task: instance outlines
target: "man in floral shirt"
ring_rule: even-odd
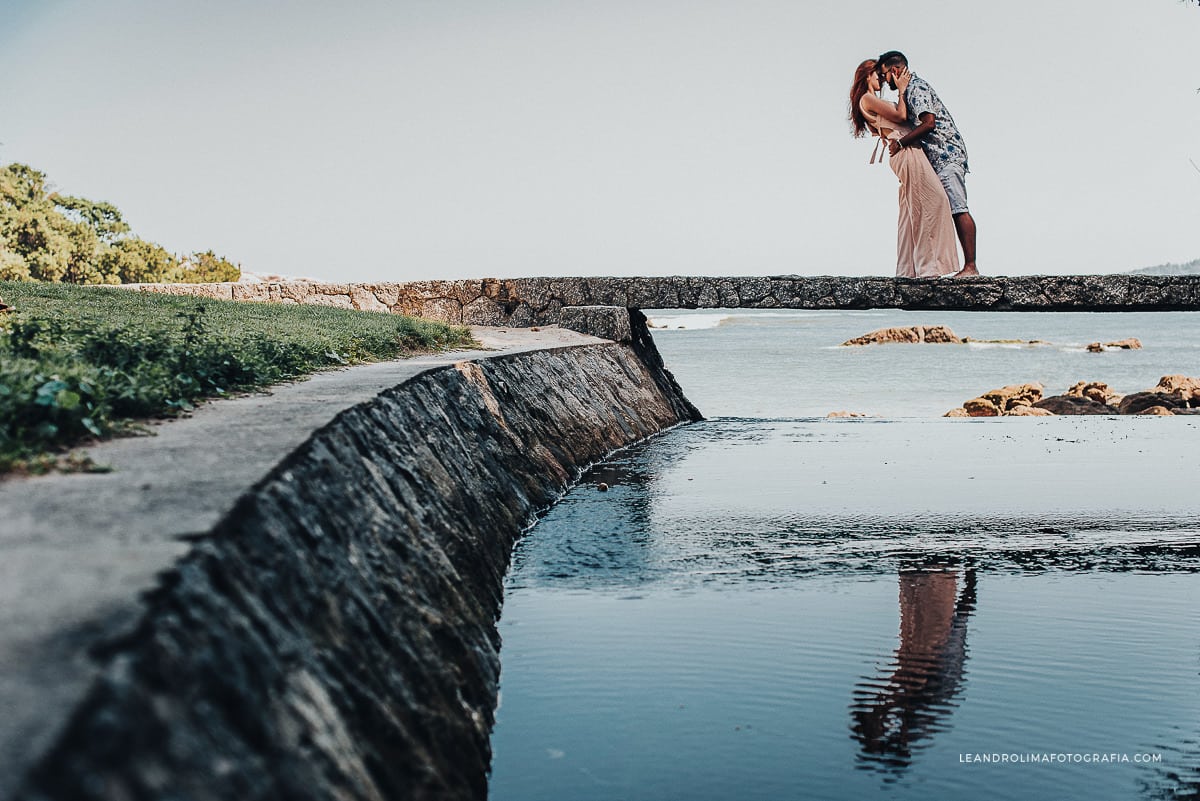
[[[965,143],[948,111],[936,93],[926,81],[913,74],[905,93],[908,119],[913,128],[910,132],[891,144],[893,154],[901,147],[919,144],[925,152],[931,165],[946,190],[964,258],[964,266],[958,276],[978,275],[975,252],[976,227],[967,205],[965,174],[969,171]],[[878,57],[878,67],[883,77],[892,88],[896,89],[895,76],[908,69],[907,57],[897,51],[890,51]]]

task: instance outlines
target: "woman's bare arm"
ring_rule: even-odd
[[[868,93],[863,95],[860,101],[860,108],[865,114],[878,116],[884,120],[897,124],[904,124],[907,120],[906,114],[902,113],[896,104],[884,100],[872,94]]]

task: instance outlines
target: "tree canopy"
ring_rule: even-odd
[[[179,257],[157,244],[135,237],[115,205],[57,193],[50,189],[45,174],[27,165],[15,163],[0,168],[0,280],[30,280],[83,284],[112,284],[142,282],[189,283],[235,281],[240,277],[240,267],[210,251]]]

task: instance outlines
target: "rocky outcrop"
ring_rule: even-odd
[[[1191,407],[1200,406],[1200,379],[1181,375],[1169,375],[1161,378],[1154,390]]]
[[[135,289],[231,299],[326,304],[362,309],[398,312],[464,324],[526,326],[558,323],[563,307],[597,305],[643,308],[748,308],[859,309],[882,308],[999,311],[1145,311],[1200,310],[1200,276],[1100,275],[992,277],[952,279],[902,279],[889,277],[783,276],[562,277],[346,284],[297,282],[250,284],[164,285],[127,285]]]
[[[1081,381],[1072,386],[1065,394],[1042,398],[1043,387],[1039,384],[1014,385],[991,391],[977,398],[966,401],[961,407],[949,411],[945,417],[1040,416],[1051,415],[1128,415],[1139,414],[1164,415],[1200,414],[1200,379],[1179,375],[1169,375],[1161,378],[1155,388],[1122,396],[1114,392],[1106,383]]]
[[[875,344],[902,343],[925,344],[960,344],[964,341],[949,328],[941,325],[929,326],[918,325],[907,327],[891,327],[876,330],[844,342],[841,346],[859,346]]]
[[[1122,398],[1104,382],[1094,382],[1080,381],[1067,390],[1066,395],[1078,398],[1085,398],[1103,405],[1116,405]]]
[[[484,799],[499,668],[497,620],[511,545],[537,512],[552,503],[584,466],[623,446],[697,416],[653,351],[642,320],[634,319],[630,341],[522,353],[432,370],[339,415],[248,493],[215,529],[202,536],[147,600],[147,612],[134,633],[95,648],[101,674],[53,750],[28,775],[15,796],[22,801],[113,799]]]
[[[1103,352],[1109,350],[1138,350],[1142,349],[1141,341],[1136,338],[1128,338],[1120,340],[1106,343],[1094,342],[1087,345],[1085,349],[1089,352]]]
[[[1187,408],[1187,404],[1160,392],[1149,390],[1150,391],[1136,392],[1124,396],[1117,407],[1120,414],[1141,414],[1153,408],[1170,411],[1175,408]]]
[[[989,391],[978,397],[964,402],[962,406],[963,414],[956,411],[946,416],[992,417],[1013,414],[1019,408],[1031,407],[1042,398],[1043,386],[1037,383],[1011,385]]]

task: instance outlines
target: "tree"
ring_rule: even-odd
[[[7,216],[0,227],[6,242],[6,246],[22,258],[28,267],[31,279],[58,282],[67,275],[70,265],[71,242],[67,233],[41,204],[31,203]]]
[[[112,283],[156,283],[169,281],[172,274],[179,266],[179,262],[174,256],[159,245],[134,237],[119,239],[102,249],[98,258],[100,273],[106,277],[112,276],[118,279]]]
[[[241,275],[240,266],[236,265],[208,250],[209,251],[195,253],[183,260],[179,266],[174,272],[170,280],[174,282],[186,283],[237,282]]]
[[[27,165],[16,163],[0,168],[0,280],[35,280],[84,284],[136,282],[194,282],[237,281],[241,268],[209,251],[196,253],[182,261],[159,245],[135,237],[114,204],[51,192],[45,174]]]
[[[31,276],[29,268],[23,257],[7,248],[4,244],[0,238],[0,280],[11,281],[31,280]]]
[[[69,219],[87,224],[94,230],[99,240],[109,243],[121,235],[129,232],[130,228],[123,220],[120,212],[114,205],[104,202],[96,202],[81,198],[53,194],[50,198],[55,206]]]

